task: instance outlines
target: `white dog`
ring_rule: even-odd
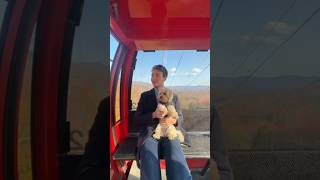
[[[159,90],[159,103],[157,107],[158,110],[162,112],[163,112],[164,115],[163,118],[170,117],[175,118],[173,119],[178,119],[178,114],[176,111],[175,107],[172,105],[173,93],[171,90],[164,88]],[[176,129],[174,125],[169,125],[168,127],[164,127],[159,123],[156,128],[154,133],[153,136],[156,139],[160,139],[160,137],[168,137],[169,140],[172,140],[178,137],[178,138],[181,143],[184,142],[184,137],[181,131]]]

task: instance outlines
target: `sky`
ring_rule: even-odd
[[[213,72],[211,74],[216,77],[221,76],[234,77],[250,75],[272,51],[292,33],[316,8],[320,7],[320,0],[315,0],[226,0],[223,4],[217,23],[215,30],[210,34],[213,37],[212,50],[216,55],[212,59]],[[320,56],[318,52],[320,44],[320,13],[318,13],[283,47],[255,73],[254,76],[272,77],[275,76],[315,76],[320,77]],[[87,62],[104,63],[108,62],[106,48],[107,50],[108,29],[105,25],[108,19],[105,13],[106,6],[104,1],[92,1],[92,3],[85,1],[81,24],[76,29],[75,41],[73,51],[72,62]],[[183,56],[183,65],[186,69],[179,69],[176,77],[185,83],[190,77],[184,77],[178,72],[185,73],[192,73],[192,68],[202,68],[201,63],[188,62],[186,58],[190,56],[187,52],[188,56]],[[168,53],[168,69],[173,68],[177,62],[178,55],[173,55],[176,53]],[[0,1],[0,27],[1,25],[7,1]],[[280,15],[295,1],[294,5],[283,18],[279,20]],[[139,54],[142,64],[149,60],[142,60],[145,56],[151,59],[150,55],[145,55]],[[164,57],[154,52],[154,59],[160,59]],[[144,77],[137,77],[138,79],[146,81]],[[201,82],[196,79],[196,83],[203,84],[205,82]],[[212,14],[215,14],[215,8],[212,8]],[[200,76],[208,76],[205,72]],[[217,0],[212,3],[217,4]],[[270,34],[265,37],[268,32]]]
[[[214,39],[212,48],[215,54],[213,58],[213,76],[235,77],[242,76],[246,76],[252,74],[258,77],[295,76],[315,76],[320,77],[320,56],[319,52],[320,42],[320,12],[313,17],[288,43],[277,51],[261,68],[257,68],[271,53],[280,44],[294,32],[300,24],[318,8],[320,7],[320,0],[297,0],[293,7],[286,13],[283,12],[296,0],[241,0],[229,0],[224,2],[215,29],[211,35]],[[279,18],[282,14],[286,14],[283,18]],[[252,73],[257,69],[257,73]],[[249,58],[245,58],[250,54]]]
[[[168,77],[165,83],[166,86],[210,86],[210,52],[198,52],[194,50],[170,50],[168,51],[163,51],[147,52],[139,51],[137,55],[137,60],[135,70],[133,76],[133,81],[138,81],[143,82],[150,83],[151,71],[152,67],[157,64],[161,64],[165,66],[169,73]],[[110,33],[110,59],[113,59],[116,52],[118,42]]]
[[[113,34],[112,36],[110,32],[110,39],[109,43],[110,47],[110,59],[114,59],[114,56],[116,52],[117,48],[119,44],[117,40],[113,37]]]

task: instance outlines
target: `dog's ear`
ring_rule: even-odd
[[[167,95],[169,98],[169,102],[172,102],[173,98],[173,91],[171,89],[167,89]]]
[[[161,93],[165,92],[166,88],[162,87],[159,87],[158,91],[159,89],[159,93]]]

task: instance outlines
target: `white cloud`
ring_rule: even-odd
[[[251,45],[252,45],[256,44],[260,41],[258,37],[249,35],[245,35],[241,36],[241,41],[246,44]]]
[[[199,68],[193,68],[192,71],[191,75],[192,74],[194,76],[198,75],[201,71],[201,69]]]
[[[263,26],[263,32],[268,34],[267,38],[262,35],[256,36],[258,35],[249,35],[247,34],[240,37],[241,41],[245,44],[250,45],[257,45],[258,43],[271,44],[280,43],[283,38],[284,35],[287,35],[291,33],[295,28],[296,27],[292,26],[285,22],[276,21],[272,21],[265,23]]]
[[[174,76],[178,75],[174,72],[170,74],[170,76]]]
[[[201,69],[199,68],[194,68],[193,67],[192,72],[199,73],[201,72]]]
[[[175,73],[177,69],[174,67],[175,68],[171,68],[170,71],[170,72]]]
[[[190,71],[192,72],[186,72],[179,75],[189,76],[192,75],[192,76],[196,76],[203,71],[199,68],[194,68]]]
[[[294,27],[285,22],[273,21],[269,21],[271,22],[267,22],[264,26],[264,30],[268,31],[268,32],[270,31],[276,34],[285,34],[283,35],[290,34],[294,29]]]
[[[255,36],[245,35],[241,37],[241,40],[244,44],[249,45],[254,45],[254,46],[260,43],[269,44],[273,44],[281,42],[282,38],[278,35],[274,34],[270,34],[270,35],[264,38],[260,36]]]

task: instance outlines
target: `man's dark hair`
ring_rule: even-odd
[[[157,70],[162,72],[165,79],[166,77],[167,79],[168,73],[168,72],[166,68],[162,65],[158,64],[160,65],[157,65],[153,66],[152,70]]]

